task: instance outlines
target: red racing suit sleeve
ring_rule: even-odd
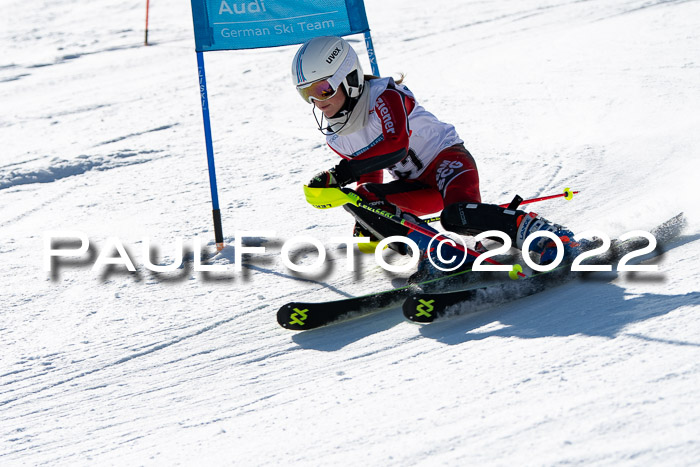
[[[367,183],[383,183],[383,170],[377,170],[372,172],[361,175],[356,183],[359,185]]]

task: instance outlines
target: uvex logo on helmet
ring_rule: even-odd
[[[341,49],[338,47],[336,47],[331,54],[327,57],[326,62],[329,64],[331,64],[334,59],[341,53]]]

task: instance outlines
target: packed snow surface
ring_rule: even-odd
[[[697,465],[700,461],[700,214],[697,200],[700,157],[700,1],[675,0],[365,1],[381,74],[406,74],[405,82],[428,110],[455,126],[478,162],[483,201],[503,204],[514,196],[544,196],[571,187],[582,192],[571,201],[555,200],[530,206],[541,214],[578,232],[594,228],[614,238],[630,230],[648,229],[683,211],[689,226],[655,261],[659,272],[608,274],[421,327],[404,321],[399,307],[313,331],[293,333],[276,324],[276,310],[287,301],[337,299],[392,287],[409,275],[387,273],[368,255],[355,260],[355,272],[347,271],[346,248],[329,240],[350,234],[353,222],[343,209],[318,211],[305,202],[301,188],[315,173],[338,162],[315,127],[311,111],[291,86],[290,66],[296,47],[205,53],[219,193],[227,247],[216,254],[190,2],[151,2],[149,46],[143,46],[145,1],[1,1],[0,47],[0,465],[479,465]],[[299,236],[312,236],[328,247],[328,266],[303,275],[293,272],[280,260],[284,242]],[[90,249],[79,259],[55,258],[46,271],[47,236],[58,230],[75,233],[52,247],[75,250],[84,234]],[[203,265],[226,270],[197,272],[194,249],[199,238],[211,258]],[[294,249],[297,264],[313,264],[318,254],[311,248]],[[265,247],[236,261],[235,240],[244,238],[246,248]],[[362,37],[350,37],[367,72],[370,68]],[[135,267],[104,264],[119,256],[119,245]],[[177,265],[173,272],[151,272],[145,264]]]

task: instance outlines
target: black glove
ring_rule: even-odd
[[[339,187],[333,174],[331,171],[324,171],[316,175],[308,184],[309,187],[314,188],[318,188]]]
[[[339,186],[344,186],[357,181],[357,179],[353,173],[350,162],[349,160],[344,159],[332,169],[330,171],[334,177]]]
[[[319,173],[308,183],[308,186],[314,188],[339,187],[347,185],[356,181],[354,176],[350,167],[350,161],[344,159],[340,163],[330,170]]]

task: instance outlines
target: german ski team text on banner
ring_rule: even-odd
[[[196,50],[201,51],[260,48],[302,43],[313,37],[324,35],[335,35],[340,36],[364,32],[369,29],[362,0],[254,0],[250,1],[230,0],[191,0],[194,22]]]

